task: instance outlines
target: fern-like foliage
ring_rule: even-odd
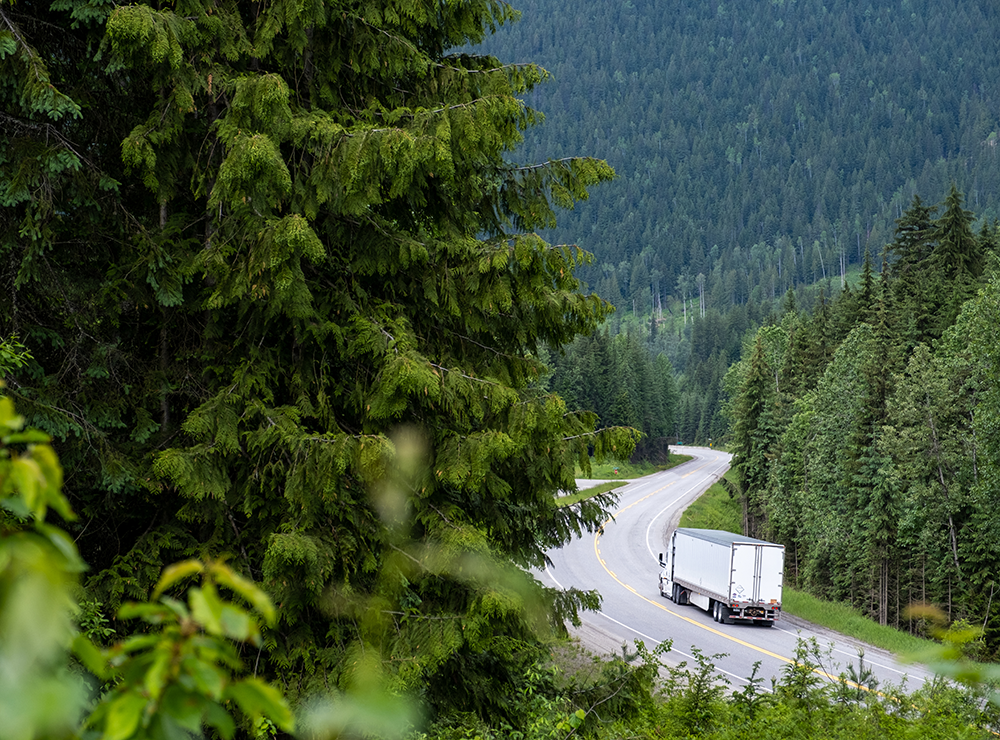
[[[432,700],[444,708],[457,675],[478,686],[468,705],[489,714],[536,652],[538,636],[597,603],[593,594],[547,592],[525,574],[553,548],[604,520],[610,498],[557,509],[554,494],[573,487],[574,466],[588,466],[589,454],[628,456],[638,434],[626,428],[595,432],[596,417],[543,390],[541,352],[595,329],[611,307],[581,291],[573,272],[590,257],[576,246],[550,246],[534,233],[614,174],[605,163],[584,157],[524,165],[513,161],[524,130],[542,120],[520,97],[547,77],[545,70],[468,53],[469,46],[518,15],[504,2],[270,2],[251,11],[233,0],[189,0],[170,6],[63,0],[42,6],[17,0],[0,8],[0,234],[3,331],[20,337],[33,359],[11,371],[10,391],[33,424],[54,435],[67,473],[66,491],[80,517],[73,533],[93,570],[87,585],[108,607],[147,596],[164,564],[185,557],[227,556],[230,565],[266,585],[279,610],[258,669],[298,693],[351,680],[352,651],[377,651],[398,688],[430,685]]]

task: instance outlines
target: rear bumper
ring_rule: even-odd
[[[729,608],[730,619],[736,619],[759,622],[773,622],[779,620],[781,611],[780,607],[768,607],[748,605]]]

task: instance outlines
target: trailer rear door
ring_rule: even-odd
[[[754,543],[733,543],[732,564],[731,597],[734,601],[781,605],[782,587],[784,548],[779,545],[766,545]]]

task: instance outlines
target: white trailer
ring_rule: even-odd
[[[723,531],[679,528],[671,536],[667,553],[660,553],[661,572],[659,578],[659,593],[680,605],[691,603],[710,613],[716,621],[726,624],[740,619],[770,626],[779,618],[782,600],[784,546]]]

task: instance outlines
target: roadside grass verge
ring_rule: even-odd
[[[783,590],[783,610],[787,613],[821,626],[903,656],[916,654],[925,651],[927,647],[936,643],[887,626],[880,625],[847,604],[824,601],[805,592],[786,586]],[[737,533],[741,531],[742,510],[740,502],[730,497],[725,488],[716,482],[683,512],[679,526],[706,529],[715,529]],[[727,477],[733,474],[731,470],[726,473]]]
[[[719,483],[714,483],[708,491],[691,504],[682,514],[679,526],[704,529],[713,529],[737,533],[741,531],[742,511],[740,502],[730,497],[725,488]],[[728,478],[734,472],[730,470],[723,476]]]
[[[887,650],[902,656],[913,655],[926,651],[928,647],[937,643],[931,640],[915,636],[888,626],[883,626],[864,616],[857,610],[847,604],[823,601],[807,593],[786,586],[783,590],[783,610],[795,616]]]
[[[668,463],[661,465],[655,465],[649,462],[643,462],[634,464],[629,462],[615,462],[591,463],[591,471],[587,478],[598,480],[627,480],[642,477],[677,466],[692,459],[692,456],[671,453]],[[575,473],[577,478],[584,477],[582,470],[578,466]]]
[[[571,495],[557,498],[555,503],[561,507],[571,505],[622,486],[630,480],[674,467],[692,459],[692,456],[671,454],[669,463],[659,466],[648,463],[633,465],[629,463],[620,463],[616,465],[605,463],[592,465],[592,478],[597,480],[609,478],[614,478],[614,480],[581,490]],[[618,470],[617,476],[613,472],[617,466]],[[578,467],[577,474],[582,474]]]
[[[620,480],[637,478],[655,473],[657,469],[652,463],[646,462],[634,464],[626,461],[622,462],[607,462],[597,463],[591,460],[591,471],[589,475],[585,475],[581,468],[577,466],[575,473],[576,478],[601,479],[616,479]]]
[[[562,507],[571,505],[609,491],[624,485],[628,481],[611,481],[613,482],[603,483],[593,487],[579,491],[571,495],[563,497],[558,497],[555,502],[557,506]]]

